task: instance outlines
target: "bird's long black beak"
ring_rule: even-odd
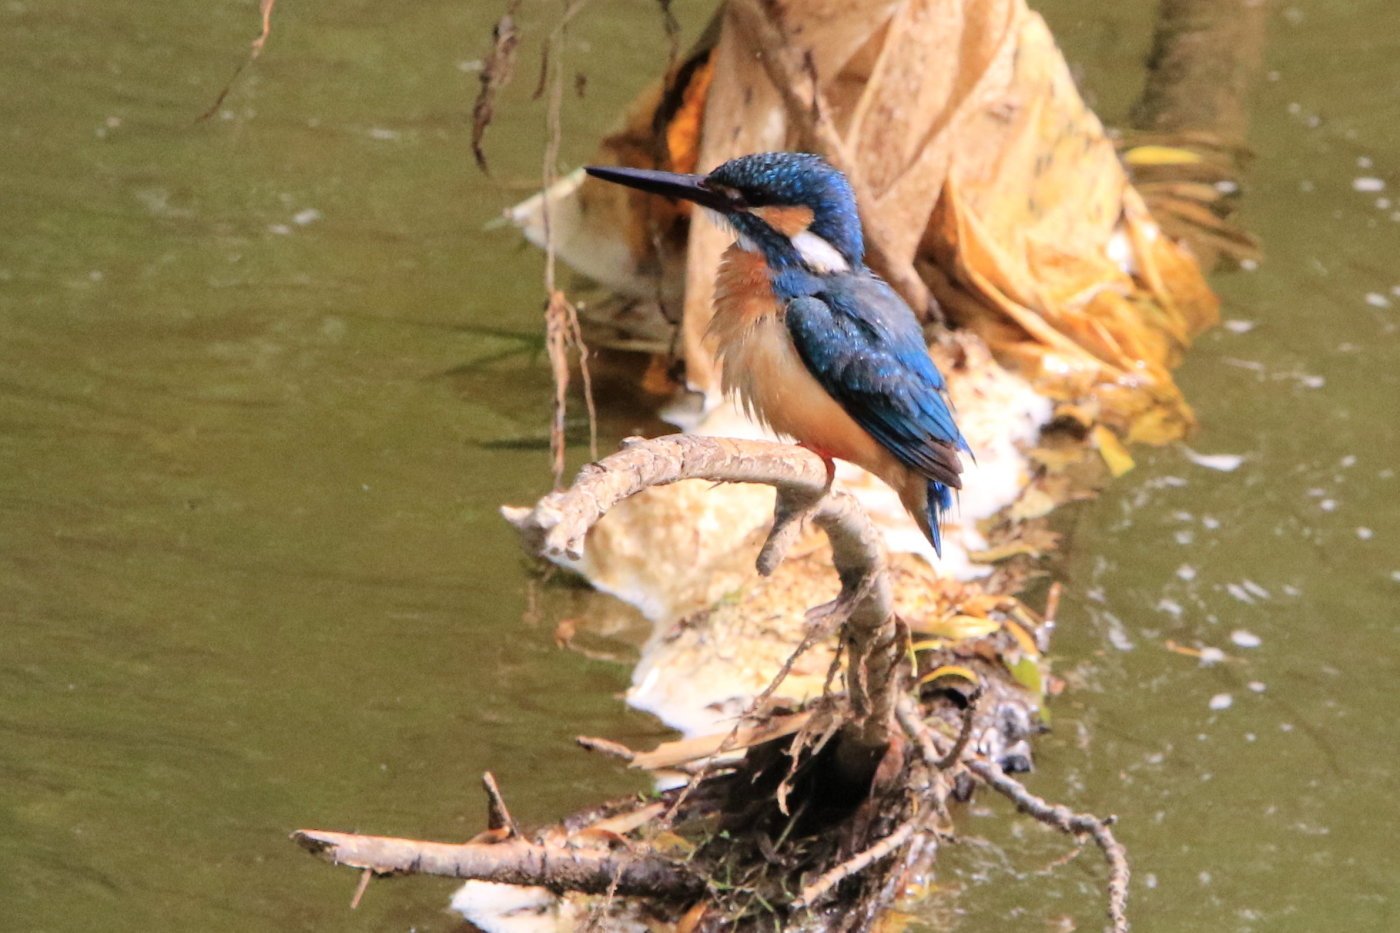
[[[615,167],[587,166],[584,170],[591,176],[661,196],[690,201],[724,214],[733,213],[737,208],[730,195],[706,187],[704,176],[651,170]]]

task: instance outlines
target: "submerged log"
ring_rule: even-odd
[[[1235,222],[1249,153],[1247,146],[1248,104],[1263,68],[1270,4],[1265,0],[1160,0],[1144,90],[1130,113],[1131,131],[1124,134],[1119,146],[1137,187],[1167,235],[1188,240],[1205,268],[1215,267],[1221,260],[1258,261],[1263,253],[1255,238]]]

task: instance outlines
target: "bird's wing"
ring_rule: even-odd
[[[870,277],[843,277],[816,295],[792,299],[784,309],[787,328],[801,359],[820,385],[864,428],[904,464],[929,479],[960,489],[958,449],[968,449],[943,396],[944,381],[928,355],[918,323],[907,306],[883,281]]]

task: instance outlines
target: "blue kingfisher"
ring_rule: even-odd
[[[856,463],[891,486],[941,556],[940,518],[952,505],[952,490],[961,488],[959,451],[970,451],[945,400],[945,382],[928,354],[919,323],[906,303],[864,264],[864,242],[854,194],[845,176],[817,155],[777,152],[741,156],[703,176],[613,167],[587,167],[589,175],[654,194],[691,201],[718,214],[736,233],[736,241],[724,253],[717,276],[715,310],[707,333],[721,365],[723,390],[738,397],[749,413],[777,433],[790,436],[825,459],[830,477],[833,457]]]

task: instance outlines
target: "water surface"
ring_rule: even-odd
[[[0,783],[0,900],[12,930],[452,930],[445,880],[376,883],[357,912],[346,909],[355,878],[302,855],[284,839],[298,825],[465,839],[483,824],[479,772],[494,769],[522,821],[541,822],[638,782],[567,744],[579,732],[642,742],[659,728],[618,703],[627,669],[555,648],[550,628],[567,593],[548,592],[541,610],[498,503],[530,501],[547,487],[548,371],[539,349],[540,257],[492,222],[537,176],[544,114],[532,103],[538,37],[556,8],[526,4],[526,49],[489,140],[497,179],[476,173],[466,148],[467,116],[495,4],[278,6],[274,39],[210,121],[196,124],[256,33],[256,5],[74,1],[56,8],[14,1],[0,10],[0,204]],[[1082,808],[1118,813],[1136,865],[1136,930],[1392,930],[1398,865],[1387,802],[1399,791],[1392,710],[1400,649],[1395,320],[1400,301],[1400,99],[1395,96],[1400,11],[1382,2],[1310,3],[1279,8],[1254,116],[1246,223],[1264,239],[1269,259],[1257,270],[1217,278],[1231,324],[1206,336],[1181,373],[1203,423],[1195,449],[1245,457],[1234,473],[1196,467],[1179,447],[1150,453],[1106,497],[1069,515],[1057,667],[1069,682],[1031,786]],[[939,910],[965,931],[1069,921],[1097,929],[1101,870],[1092,852],[1054,869],[1065,842],[991,808],[965,822],[973,841],[948,853]],[[622,106],[665,61],[665,37],[651,3],[592,6],[580,17],[567,68],[587,74],[586,95],[566,105],[563,164],[582,162]],[[1136,94],[1153,4],[1140,0],[1082,19],[1081,4],[1044,4],[1090,92],[1113,122]],[[1221,647],[1232,660],[1206,668],[1166,647]],[[692,32],[708,11],[692,3],[677,8]],[[615,417],[604,430],[615,438],[635,425]]]

